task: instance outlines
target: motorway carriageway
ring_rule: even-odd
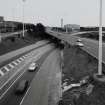
[[[31,50],[42,46],[48,43],[48,41],[44,40],[40,41],[37,42],[37,43],[24,47],[17,50],[13,51],[10,52],[1,56],[0,57],[0,65],[4,62],[5,62],[10,59],[19,55],[27,52]]]
[[[59,50],[57,49],[55,49],[46,59],[42,65],[36,76],[34,78],[31,84],[29,89],[28,89],[26,94],[22,100],[20,104],[21,105],[57,105],[58,101],[62,98],[61,81],[62,80],[61,77],[62,68],[61,65],[61,54]]]
[[[28,79],[29,79],[30,82],[34,76],[34,73],[29,73],[27,70],[29,66],[32,62],[34,62],[38,61],[38,62],[40,65],[43,60],[40,61],[39,59],[46,53],[52,50],[53,48],[54,50],[54,46],[50,44],[46,45],[45,46],[35,50],[29,53],[26,57],[24,61],[23,61],[13,69],[9,71],[7,75],[6,73],[4,76],[3,75],[1,79],[0,77],[1,82],[0,83],[0,105],[12,105],[16,105],[17,102],[17,105],[19,105],[19,100],[18,102],[16,101],[18,96],[17,97],[14,93],[15,88],[16,90],[17,83],[23,79],[23,78]],[[20,96],[21,98],[18,98],[21,100],[22,98],[24,96]],[[14,102],[13,99],[12,101],[13,97],[15,97],[15,98]],[[8,74],[9,74],[10,78],[8,78]],[[12,99],[11,100],[11,101],[8,100]],[[8,103],[8,104],[6,103],[7,101]],[[16,102],[15,104],[13,103]],[[12,95],[14,96],[11,96]],[[9,103],[10,101],[10,104]]]
[[[97,59],[98,59],[98,41],[86,38],[82,38],[77,36],[77,34],[75,35],[76,34],[72,35],[63,33],[52,32],[51,30],[51,32],[49,31],[48,33],[54,36],[60,38],[58,39],[62,39],[72,45],[76,45],[75,44],[77,40],[77,39],[81,39],[83,44],[84,44],[84,47],[80,48],[82,49],[87,52],[87,53],[91,55]],[[103,58],[102,56],[103,60],[104,65],[105,63],[105,43],[103,43]]]

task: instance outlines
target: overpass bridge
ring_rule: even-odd
[[[76,42],[78,38],[81,39],[84,45],[85,46],[80,48],[85,51],[92,56],[97,59],[98,59],[98,51],[99,45],[98,47],[99,44],[97,40],[90,39],[86,38],[82,38],[78,36],[75,35],[78,35],[88,33],[97,32],[99,31],[93,31],[89,32],[91,31],[87,32],[88,31],[84,32],[73,33],[71,34],[63,33],[55,32],[50,30],[46,30],[47,33],[55,37],[64,41],[65,42],[66,42],[71,45],[75,45],[75,41]],[[105,44],[104,41],[102,45],[103,47],[103,53],[102,51],[103,55],[102,58],[103,56],[103,61],[102,61],[105,65]],[[102,32],[105,33],[105,31]]]

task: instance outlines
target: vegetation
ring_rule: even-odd
[[[105,87],[105,83],[99,83],[99,82],[94,80],[92,77],[94,73],[97,73],[98,69],[98,63],[97,59],[94,58],[90,55],[84,51],[77,47],[73,46],[69,47],[71,48],[65,48],[64,51],[64,69],[62,70],[63,74],[63,78],[62,79],[63,83],[67,82],[67,86],[68,85],[76,83],[79,83],[81,79],[82,80],[90,76],[92,81],[89,81],[89,83],[80,87],[74,88],[71,89],[66,92],[63,93],[63,104],[61,105],[105,105],[104,96],[105,98],[105,90],[104,92]],[[88,95],[87,90],[90,85],[94,86],[92,90]],[[102,65],[103,72],[105,75],[105,65]]]
[[[99,33],[97,32],[90,32],[92,33],[87,33],[79,35],[76,35],[80,37],[88,38],[96,40],[99,40]],[[103,41],[105,41],[105,33],[103,33]]]
[[[98,31],[99,29],[99,27],[80,27],[80,31]],[[105,27],[103,27],[102,30],[105,31]]]

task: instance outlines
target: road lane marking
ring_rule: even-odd
[[[11,71],[7,68],[7,66],[2,67],[7,71]]]
[[[24,55],[26,57],[29,55]]]
[[[7,71],[5,68],[1,68],[1,71],[5,74]]]
[[[19,105],[22,105],[23,102],[25,98],[29,92],[29,90],[31,89],[31,84],[30,84],[30,87],[27,90]],[[42,69],[42,65],[38,71],[40,71]],[[40,59],[41,55],[38,56],[38,59]],[[32,82],[31,82],[32,83]]]
[[[11,68],[15,68],[14,67],[11,63],[9,64],[8,64]]]
[[[10,78],[4,83],[2,87],[0,87],[0,90],[13,78],[16,74],[28,64],[31,62],[33,58],[29,59],[31,60],[27,60],[29,61],[25,64],[19,69],[17,70],[19,71],[15,72],[15,74],[10,77],[12,78]],[[24,70],[22,74],[17,77],[15,81],[13,81],[13,82],[9,88],[0,96],[0,101],[3,97],[14,84],[16,81],[28,70]],[[36,56],[34,59],[34,61],[37,61],[40,55],[43,55],[43,53],[41,53],[37,55]]]
[[[0,73],[3,77],[4,74],[0,69]]]
[[[28,54],[23,56],[23,58],[21,57],[15,61],[12,62],[10,64],[8,64],[2,68],[5,68],[3,69],[4,75],[6,73],[6,71],[10,71],[10,69],[14,68],[14,65],[17,65],[20,63],[24,60],[24,58],[26,58],[26,56],[30,56],[30,55],[33,55],[33,53],[32,52]],[[38,51],[36,52],[38,54]],[[2,74],[1,76],[3,76]],[[12,64],[12,63],[14,63]],[[4,69],[6,69],[4,70]],[[5,71],[5,70],[7,70]],[[14,64],[14,65],[13,64]]]
[[[0,96],[0,101],[3,97],[14,84],[16,81],[28,70],[24,70],[21,74],[21,75],[18,76],[15,80],[14,82],[13,80],[13,82],[9,88]],[[0,86],[0,91],[13,77],[18,73],[16,72],[12,77],[7,80],[9,81],[5,81],[7,82],[1,87]],[[19,69],[18,72],[26,66],[26,64],[30,63],[28,62],[22,66],[23,67]],[[34,59],[38,60],[37,57]]]
[[[21,62],[19,59],[15,60],[19,63]]]
[[[18,58],[22,61],[24,60],[22,57]]]
[[[23,56],[24,59],[27,57]]]
[[[48,47],[48,49],[42,52],[38,53],[37,54],[39,55],[36,55],[36,52],[34,50],[33,52],[35,56],[33,57],[35,58],[30,57],[32,58],[28,60],[29,61],[25,63],[22,67],[18,69],[18,71],[14,73],[14,75],[10,76],[12,77],[8,79],[0,88],[0,90],[13,78],[16,74],[24,68],[27,64],[31,63],[31,61],[35,61],[34,62],[38,60],[40,55],[40,58],[42,56],[47,52],[50,50],[51,50],[51,48],[49,49]],[[21,75],[18,76],[13,82],[9,88],[8,86],[8,88],[0,97],[0,101],[3,97],[14,84],[23,74],[23,73],[27,71],[28,70],[24,70],[21,74]],[[41,50],[41,49],[40,48],[40,50]]]
[[[18,65],[15,61],[11,62],[16,65]]]
[[[26,92],[19,105],[22,105],[23,102],[30,89],[32,87],[30,86],[27,90]]]

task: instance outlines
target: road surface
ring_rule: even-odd
[[[14,91],[17,85],[17,83],[23,79],[29,79],[27,80],[32,81],[33,77],[34,77],[35,73],[30,73],[27,71],[30,64],[30,63],[38,61],[36,62],[40,62],[38,64],[40,65],[45,57],[46,56],[45,54],[43,59],[42,55],[52,50],[54,47],[54,46],[49,44],[45,46],[33,51],[29,53],[24,61],[23,61],[17,66],[12,70],[8,71],[8,73],[8,74],[5,74],[5,75],[0,78],[0,105],[19,105],[19,103],[21,100],[23,96],[21,96],[19,97],[20,101],[16,100],[18,99],[18,96],[14,94]],[[9,76],[11,77],[8,77],[8,75],[9,74]],[[15,98],[14,100],[12,99]],[[5,101],[6,100],[8,101]]]
[[[20,54],[25,53],[40,46],[42,46],[48,43],[48,41],[40,41],[36,43],[25,47],[23,48],[21,48],[17,50],[10,52],[1,56],[0,57],[0,65],[3,61],[4,62]]]
[[[78,38],[81,39],[82,39],[82,41],[84,45],[84,47],[82,47],[82,49],[89,53],[89,54],[98,59],[98,41],[90,39],[85,38],[81,38],[74,35],[78,35],[77,34],[73,35],[65,34],[63,32],[63,34],[55,32],[47,32],[54,36],[64,40],[65,41],[66,41],[71,44],[74,45],[75,45],[76,42]],[[105,43],[103,43],[103,63],[105,63]]]
[[[35,77],[32,82],[29,89],[20,104],[21,105],[57,105],[57,103],[61,96],[61,72],[60,61],[61,57],[60,55],[60,51],[56,50],[52,52],[47,58],[43,64]]]

